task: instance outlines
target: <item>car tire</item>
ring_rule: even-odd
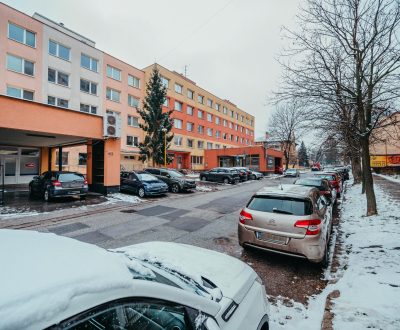
[[[207,181],[207,177],[203,176],[199,179],[202,181]]]
[[[180,189],[178,184],[172,184],[171,188],[171,192],[174,193],[179,193]]]
[[[51,198],[50,193],[48,189],[46,189],[44,193],[44,199],[46,202],[50,202],[51,200]]]
[[[256,176],[254,175],[252,175],[252,180],[256,180]]]
[[[81,196],[80,197],[81,200],[86,200],[87,196],[88,195],[83,195]]]
[[[34,196],[35,198],[35,193],[31,185],[29,187],[29,196],[33,198]]]
[[[229,184],[229,179],[228,178],[224,178],[223,181],[224,184]]]
[[[145,196],[145,191],[143,187],[140,187],[138,190],[138,195],[141,199],[142,198]]]

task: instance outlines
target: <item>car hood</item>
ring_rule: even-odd
[[[174,270],[189,277],[199,283],[203,283],[201,277],[204,277],[214,283],[221,291],[223,296],[231,299],[238,303],[242,301],[246,294],[253,284],[257,276],[254,270],[242,261],[218,252],[188,245],[168,242],[148,242],[115,249],[115,251],[124,252],[127,256],[152,263],[159,263],[162,267]]]

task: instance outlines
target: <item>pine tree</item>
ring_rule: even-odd
[[[162,108],[166,98],[166,88],[162,83],[160,74],[157,66],[155,66],[151,75],[148,83],[146,83],[146,95],[143,102],[143,110],[139,109],[137,110],[142,119],[142,120],[139,126],[145,133],[145,137],[143,142],[139,143],[140,155],[139,159],[143,162],[146,160],[152,160],[153,166],[158,165],[164,165],[165,143],[165,134],[167,134],[166,143],[168,149],[174,136],[173,134],[168,135],[172,128],[173,119],[170,117],[174,110],[173,109],[163,112]],[[173,160],[167,156],[167,160],[166,163],[169,164]],[[161,131],[166,128],[166,132]]]
[[[300,164],[302,164],[304,166],[308,166],[308,162],[309,162],[307,150],[305,146],[304,141],[302,141],[298,155],[299,163]]]

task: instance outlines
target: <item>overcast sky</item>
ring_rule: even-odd
[[[279,51],[282,44],[280,29],[282,25],[293,26],[293,19],[298,10],[299,0],[174,0],[74,0],[1,0],[5,3],[31,16],[37,12],[57,22],[62,22],[67,27],[96,42],[96,47],[140,69],[152,64],[156,61],[166,68],[182,73],[184,66],[188,66],[188,77],[201,87],[221,98],[229,100],[243,110],[255,116],[255,137],[263,136],[271,108],[263,105],[266,96],[275,86],[280,70],[274,58]]]

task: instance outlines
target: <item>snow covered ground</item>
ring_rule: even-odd
[[[375,174],[376,175],[391,181],[400,183],[400,175],[398,174],[391,175]]]
[[[343,247],[344,253],[339,256],[340,268],[333,276],[327,274],[328,279],[337,280],[335,284],[329,284],[320,295],[311,297],[307,307],[297,302],[292,302],[290,306],[282,303],[283,297],[277,297],[278,303],[271,307],[271,329],[320,329],[325,307],[325,301],[328,294],[335,290],[340,290],[340,297],[332,300],[334,306],[332,311],[335,315],[333,321],[333,329],[348,330],[372,328],[389,330],[400,329],[400,226],[399,207],[398,203],[390,198],[379,186],[375,185],[375,190],[379,214],[371,217],[365,217],[366,211],[366,196],[361,194],[361,185],[351,186],[352,182],[349,182],[345,201],[342,205],[340,229],[342,233]]]

